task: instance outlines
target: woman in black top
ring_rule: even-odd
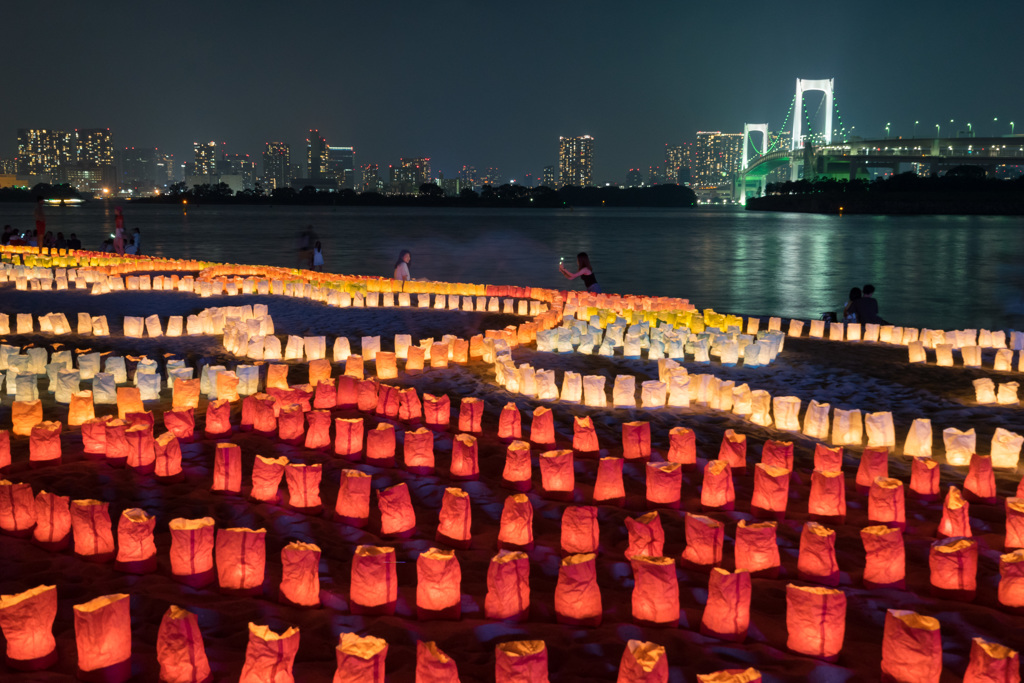
[[[586,252],[580,252],[577,257],[578,272],[572,273],[565,268],[563,264],[559,263],[559,271],[568,279],[574,279],[580,277],[588,292],[593,293],[600,293],[600,289]]]

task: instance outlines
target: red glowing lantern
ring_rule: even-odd
[[[280,586],[281,596],[290,603],[299,606],[318,606],[320,602],[319,564],[321,555],[321,549],[315,544],[293,541],[283,548],[281,553],[282,567],[282,578]]]
[[[1020,683],[1019,662],[1019,656],[1018,652],[1000,644],[975,637],[972,641],[968,667],[963,679],[964,683],[991,683],[995,682]]]
[[[308,425],[304,447],[310,450],[314,450],[328,447],[331,443],[330,431],[331,419],[331,415],[329,411],[325,410],[313,410],[305,414]]]
[[[507,447],[505,464],[502,476],[504,480],[518,490],[529,490],[531,486],[532,468],[530,445],[524,441],[514,441]]]
[[[596,431],[592,418],[589,416],[574,416],[574,426],[573,449],[578,452],[583,453],[598,453],[600,448]]]
[[[1005,509],[1006,515],[1004,548],[1008,549],[1024,548],[1024,499],[1017,497],[1010,497],[1006,499]]]
[[[461,583],[461,568],[453,550],[431,548],[417,556],[417,581],[416,604],[422,618],[459,618],[461,599],[460,591]]]
[[[746,466],[746,460],[747,442],[745,434],[739,434],[731,429],[727,429],[724,434],[719,453],[718,459],[727,462],[732,470],[743,470]]]
[[[630,561],[634,577],[634,586],[632,594],[632,613],[635,620],[656,624],[673,625],[678,623],[680,615],[679,598],[679,588],[674,558],[655,556],[656,557],[635,556]]]
[[[830,447],[820,443],[815,444],[814,461],[814,469],[829,472],[842,470],[843,452],[842,446]]]
[[[570,554],[595,553],[599,545],[599,528],[597,514],[597,508],[593,506],[579,506],[573,505],[565,508],[562,515],[560,545],[563,552]]]
[[[251,479],[252,485],[250,496],[255,500],[265,502],[277,502],[279,498],[278,492],[280,483],[283,477],[288,460],[286,457],[274,458],[268,458],[261,455],[256,455]]]
[[[643,459],[650,458],[651,448],[650,423],[642,421],[622,422],[622,437],[623,455],[626,460]]]
[[[37,670],[47,668],[56,661],[56,644],[51,629],[58,609],[56,586],[41,585],[17,594],[0,596],[0,626],[7,643],[6,649],[7,661],[11,668],[19,670]]]
[[[479,478],[478,451],[477,438],[469,434],[460,433],[455,436],[453,443],[450,472],[452,477],[458,480],[473,480]]]
[[[1019,549],[1006,554],[1001,555],[999,564],[1000,578],[998,590],[998,598],[1000,603],[1005,606],[1015,608],[1024,608],[1024,550]]]
[[[931,584],[934,588],[972,599],[977,586],[978,546],[974,539],[953,537],[932,542],[929,554],[929,564],[931,572]]]
[[[131,448],[128,442],[126,433],[128,426],[126,422],[118,419],[108,421],[105,430],[105,445],[106,459],[109,464],[116,466],[120,466],[126,463],[131,452]]]
[[[134,424],[125,429],[125,436],[129,447],[127,465],[132,468],[144,472],[149,472],[155,470],[155,442],[152,425],[146,424]]]
[[[761,463],[792,471],[793,469],[793,443],[788,441],[769,440],[763,445]]]
[[[207,404],[206,415],[205,432],[209,435],[222,435],[231,432],[230,415],[231,405],[226,399],[218,399]]]
[[[180,445],[178,438],[173,432],[168,431],[162,434],[154,440],[154,454],[156,475],[161,478],[178,477],[182,472],[181,461],[182,459]]]
[[[996,482],[991,457],[976,454],[972,454],[968,473],[964,482],[964,489],[983,501],[994,502],[997,497]]]
[[[669,679],[668,659],[665,652],[665,648],[652,642],[646,642],[630,639],[627,644],[621,659],[616,683],[667,683]]]
[[[62,429],[62,422],[44,421],[31,427],[29,448],[30,452],[30,461],[34,463],[52,463],[59,462],[62,454],[60,436]]]
[[[718,638],[740,642],[745,639],[749,625],[752,589],[750,573],[742,568],[732,572],[716,567],[711,570],[708,587],[708,597],[701,623],[701,632]]]
[[[555,610],[559,623],[597,626],[601,623],[602,607],[601,593],[597,582],[596,555],[592,553],[570,555],[563,558],[560,565],[554,600]]]
[[[11,463],[10,434],[7,430],[0,430],[0,469],[9,466]]]
[[[22,436],[29,436],[33,427],[43,421],[43,413],[41,400],[37,399],[33,401],[14,401],[11,408],[12,431],[15,435]]]
[[[825,527],[815,522],[811,521],[804,524],[800,540],[798,560],[798,571],[801,579],[830,586],[838,585],[839,579],[839,569],[836,558],[835,548],[836,534],[834,530]]]
[[[950,486],[944,502],[942,515],[938,529],[939,536],[949,537],[972,537],[970,522],[969,509],[970,505],[962,496],[956,487]]]
[[[437,533],[437,538],[458,547],[468,547],[471,539],[471,508],[469,494],[461,489],[448,487],[443,494]]]
[[[660,505],[678,508],[681,497],[682,475],[682,464],[675,462],[647,462],[646,467],[646,493],[647,501],[654,505]]]
[[[793,652],[832,661],[837,658],[842,648],[845,636],[846,596],[842,591],[823,587],[806,587],[789,584],[786,587],[787,608],[786,613],[786,622],[788,635],[787,646]]]
[[[670,446],[667,457],[668,461],[679,463],[685,466],[692,466],[696,464],[696,447],[695,434],[693,430],[685,427],[673,427],[669,432]]]
[[[195,422],[194,417],[194,411],[191,407],[186,409],[165,411],[163,415],[164,425],[167,430],[171,432],[179,439],[191,439],[194,433]]]
[[[214,473],[212,490],[217,492],[234,493],[239,493],[241,488],[242,476],[241,449],[235,444],[224,442],[216,443],[214,458]]]
[[[554,418],[553,412],[548,408],[544,406],[539,406],[534,410],[530,428],[530,441],[535,444],[542,445],[551,445],[555,444]]]
[[[156,569],[156,548],[153,535],[156,522],[156,518],[149,515],[143,510],[139,508],[130,508],[123,511],[119,519],[118,528],[118,549],[116,559],[119,569],[136,573],[147,573]]]
[[[415,473],[427,473],[433,470],[435,464],[434,453],[434,439],[433,432],[423,427],[414,430],[405,432],[403,442],[403,455],[406,469]]]
[[[571,493],[575,487],[575,480],[573,464],[573,451],[569,448],[544,452],[540,455],[539,462],[542,480],[542,486],[545,491],[553,493]]]
[[[381,384],[378,391],[378,400],[375,410],[376,414],[392,418],[397,418],[400,410],[400,402],[399,393],[397,388],[389,385]]]
[[[35,542],[47,549],[54,550],[63,549],[67,543],[71,531],[70,498],[41,490],[35,497],[34,506],[34,521],[33,538]]]
[[[762,683],[762,678],[760,672],[752,667],[745,669],[731,669],[723,670],[707,674],[697,674],[697,679],[698,683]]]
[[[868,503],[868,517],[870,521],[897,526],[902,529],[905,525],[905,508],[902,482],[896,479],[879,477],[873,482],[870,489]]]
[[[360,545],[356,549],[353,557],[350,588],[350,600],[353,613],[360,614],[393,614],[397,598],[397,582],[395,548]]]
[[[111,416],[105,416],[89,420],[82,424],[81,430],[84,452],[88,454],[106,454],[106,425],[115,418]]]
[[[348,375],[340,375],[336,381],[336,398],[335,407],[345,409],[349,409],[356,408],[358,404],[358,391],[357,386],[358,382],[355,378]]]
[[[701,505],[705,508],[727,510],[731,510],[735,502],[735,494],[733,485],[731,468],[728,462],[724,460],[714,460],[708,462],[704,469],[703,482],[701,489]]]
[[[500,439],[509,440],[521,439],[522,434],[521,427],[521,416],[516,404],[512,402],[508,402],[503,408],[499,416],[498,436]]]
[[[938,683],[942,672],[942,647],[939,621],[935,618],[922,615],[912,611],[889,609],[886,614],[883,633],[881,669],[882,675],[890,680],[911,683]]]
[[[832,519],[838,519],[844,517],[846,513],[845,480],[841,471],[824,471],[815,469],[812,473],[811,480],[811,488],[808,501],[808,512],[812,517]]]
[[[354,633],[342,633],[336,651],[337,666],[334,678],[335,683],[384,683],[385,663],[388,647],[386,640],[371,636],[361,637]],[[418,647],[424,643],[418,641]]]
[[[937,462],[928,457],[915,457],[912,461],[912,466],[910,488],[913,492],[924,498],[930,498],[939,496],[940,473]]]
[[[533,531],[532,527],[533,515],[532,505],[526,494],[518,493],[507,497],[504,503],[500,524],[498,540],[502,546],[510,546],[518,548],[530,548],[533,543]]]
[[[791,471],[783,467],[762,462],[756,465],[754,471],[754,488],[751,503],[753,509],[781,515],[785,514],[788,503],[789,484]]]
[[[628,560],[637,557],[655,557],[663,555],[664,541],[665,537],[658,513],[654,511],[641,516],[635,519],[628,516],[625,520],[629,540],[625,555]]]
[[[379,423],[374,430],[370,430],[366,435],[366,463],[381,467],[392,467],[394,463],[396,446],[396,439],[394,426],[387,423]]]
[[[398,418],[403,421],[407,422],[411,422],[420,420],[422,416],[422,405],[417,392],[415,388],[411,387],[398,390],[399,404]]]
[[[440,649],[435,642],[417,641],[416,679],[417,683],[459,683],[458,671],[455,661]],[[371,679],[367,679],[367,683],[378,683]],[[350,677],[343,680],[349,681],[354,680]],[[383,683],[383,676],[381,676],[379,683]]]
[[[215,544],[215,554],[219,585],[223,589],[248,592],[258,592],[262,587],[265,574],[266,544],[266,529],[226,528],[217,530]]]
[[[888,478],[888,465],[889,453],[887,447],[878,447],[876,448],[866,448],[861,457],[856,476],[856,483],[858,487],[869,488],[877,478]]]
[[[214,565],[215,522],[210,516],[196,519],[177,518],[170,521],[171,544],[170,555],[172,574],[177,577],[196,582],[205,581],[205,577],[213,575]]]
[[[467,397],[462,399],[460,403],[459,426],[459,432],[479,432],[483,430],[481,425],[484,406],[484,402],[481,399],[473,397]]]
[[[160,665],[160,681],[168,683],[194,683],[210,679],[211,672],[196,614],[171,604],[161,621],[157,636],[157,658]]]
[[[73,605],[79,671],[87,674],[103,669],[103,680],[120,682],[130,679],[131,637],[130,596],[126,594],[114,594],[98,597],[86,603]]]
[[[745,520],[740,520],[737,526],[735,538],[735,565],[737,570],[742,569],[752,573],[759,572],[772,572],[777,570],[780,565],[780,557],[777,541],[777,523],[773,521],[750,523]]]
[[[364,424],[363,418],[335,418],[335,453],[349,460],[357,461],[363,450]]]
[[[75,554],[85,559],[96,561],[105,561],[113,557],[115,546],[107,503],[92,499],[71,500],[71,517]]]
[[[321,380],[314,385],[315,389],[313,403],[313,407],[317,409],[330,409],[337,407],[337,391],[333,383],[329,380],[325,381]]]
[[[288,462],[285,467],[285,476],[289,493],[289,505],[293,508],[310,511],[318,510],[321,506],[319,489],[322,476],[322,465],[318,463],[308,465]]]
[[[621,499],[625,496],[622,476],[624,459],[615,457],[606,457],[600,459],[594,487],[594,500],[598,502],[612,501]]]
[[[177,378],[174,383],[172,390],[172,405],[173,409],[178,410],[190,409],[194,410],[198,408],[201,389],[201,378],[189,379],[183,379]]]
[[[427,426],[433,429],[443,430],[448,428],[451,415],[450,400],[446,393],[439,396],[428,394],[424,394],[424,419]],[[461,420],[461,407],[460,409],[460,422]],[[460,428],[460,431],[467,431]],[[410,349],[417,347],[410,347]]]
[[[299,646],[300,635],[298,627],[291,627],[280,634],[273,632],[269,627],[249,622],[249,638],[245,656],[245,661],[239,683],[294,683],[293,668]]]
[[[685,532],[687,545],[682,555],[682,559],[690,564],[705,568],[720,564],[722,559],[724,540],[724,526],[719,522],[709,517],[688,512],[685,517]]]
[[[127,414],[130,413],[144,412],[145,410],[139,387],[117,387],[117,395],[118,419],[125,420]]]
[[[394,486],[378,490],[378,505],[381,515],[381,534],[386,535],[404,535],[409,534],[415,530],[416,519],[408,488],[404,482]]]
[[[487,591],[485,601],[485,614],[488,619],[517,619],[524,618],[529,610],[530,602],[529,561],[528,556],[522,551],[501,550],[491,559],[487,574]]]
[[[538,640],[527,641],[523,640],[501,643],[496,646],[495,669],[495,683],[548,683],[548,656],[544,641]]]
[[[336,503],[335,512],[340,521],[352,526],[361,527],[366,525],[369,515],[372,476],[357,470],[343,469],[341,473],[340,487]]]
[[[902,587],[905,577],[905,554],[901,528],[878,525],[863,528],[860,533],[866,556],[866,561],[863,579],[867,588],[884,587]]]
[[[301,405],[297,404],[288,404],[280,407],[278,417],[278,438],[282,441],[289,443],[298,444],[303,438],[305,434],[305,416]]]

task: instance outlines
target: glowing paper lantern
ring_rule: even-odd
[[[882,587],[902,587],[905,576],[905,554],[902,533],[899,528],[879,525],[862,528],[860,533],[866,555],[866,561],[863,579],[867,588]]]
[[[0,627],[7,642],[6,651],[8,665],[17,670],[37,670],[47,668],[56,660],[56,645],[52,630],[57,610],[57,592],[55,586],[41,585],[20,593],[0,596]]]
[[[827,528],[815,522],[811,521],[804,524],[800,540],[798,560],[798,571],[802,579],[831,586],[839,585],[839,568],[837,563],[835,550],[836,534],[834,530]]]
[[[156,563],[156,549],[153,535],[156,519],[139,508],[130,508],[123,511],[119,519],[118,528],[118,549],[116,560],[119,569],[136,573],[146,573],[154,570]]]
[[[356,470],[342,469],[339,491],[335,509],[336,514],[340,520],[352,526],[362,527],[366,524],[369,514],[372,477],[368,474]]]
[[[971,600],[977,587],[978,546],[973,538],[952,537],[933,542],[930,547],[929,560],[931,575],[931,584],[934,588],[962,595]]]
[[[85,603],[73,605],[79,671],[85,673],[104,670],[105,680],[121,682],[130,679],[131,638],[130,598],[129,594],[114,594],[98,597]]]
[[[118,387],[117,393],[118,417],[123,421],[128,413],[144,412],[145,408],[142,401],[140,389],[137,387]]]
[[[677,463],[686,466],[691,466],[696,464],[696,449],[695,434],[692,429],[684,427],[674,427],[669,431],[670,447],[667,456],[667,461]]]
[[[297,444],[302,440],[305,434],[305,415],[302,409],[302,405],[297,404],[281,405],[278,416],[278,437],[281,441]]]
[[[622,438],[623,454],[626,460],[645,460],[651,457],[651,446],[650,423],[644,421],[622,422]]]
[[[542,486],[545,491],[558,493],[573,492],[575,485],[575,481],[573,465],[573,451],[569,448],[544,452],[540,455],[539,463],[542,479]]]
[[[959,490],[954,486],[950,486],[943,505],[943,511],[938,530],[939,536],[952,537],[972,537],[970,524],[969,509],[970,505],[962,496]]]
[[[226,399],[219,399],[207,403],[205,431],[208,435],[222,435],[231,432],[230,415],[231,405]]]
[[[628,546],[625,552],[625,558],[630,559],[637,557],[655,557],[663,554],[665,536],[657,511],[652,511],[635,519],[628,517],[624,520],[628,534]]]
[[[888,477],[888,460],[889,456],[887,448],[882,447],[870,447],[865,449],[861,457],[856,477],[856,484],[861,487],[870,487],[876,479],[880,477],[884,478]]]
[[[812,399],[809,403],[804,418],[803,433],[812,438],[824,440],[828,438],[830,404],[826,403],[820,403]]]
[[[240,493],[242,479],[241,450],[238,445],[222,442],[216,444],[214,456],[214,473],[212,490],[230,493]]]
[[[733,429],[727,429],[724,434],[719,452],[718,459],[728,463],[731,469],[736,470],[736,469],[743,470],[746,466],[746,453],[747,443],[745,434],[737,434]]]
[[[212,575],[214,567],[215,523],[211,516],[195,519],[175,518],[170,521],[169,526],[171,537],[170,559],[173,576],[198,582],[206,576]]]
[[[485,602],[485,614],[488,619],[518,619],[526,616],[530,604],[529,561],[527,555],[521,551],[502,550],[490,560],[487,575],[487,592]]]
[[[665,648],[652,642],[645,642],[632,639],[627,642],[620,664],[616,683],[667,683],[669,674],[668,663]]]
[[[1020,453],[1024,440],[1024,436],[1011,432],[997,426],[992,438],[990,450],[993,467],[1002,468],[1016,468],[1019,461]]]
[[[913,457],[931,457],[932,453],[932,432],[931,421],[926,418],[917,418],[912,423],[907,435],[904,445],[903,455]]]
[[[905,525],[905,511],[903,485],[900,480],[891,478],[877,477],[871,485],[868,500],[868,519],[873,522],[897,526],[902,529]]]
[[[481,423],[482,419],[484,404],[481,399],[473,397],[467,397],[462,399],[460,403],[459,426],[459,432],[478,432],[482,431]]]
[[[759,463],[755,466],[754,477],[754,490],[751,502],[751,507],[758,510],[774,513],[785,514],[788,502],[789,484],[791,471],[786,468]]]
[[[34,426],[43,422],[43,413],[41,400],[36,400],[25,402],[16,400],[11,407],[12,432],[16,435],[21,436],[29,436]]]
[[[616,457],[600,458],[594,489],[594,500],[599,502],[623,499],[625,495],[622,477],[624,460]]]
[[[62,426],[61,422],[44,421],[32,426],[30,433],[30,461],[37,463],[50,463],[59,462],[62,454],[60,437]]]
[[[675,560],[670,557],[652,557],[638,556],[630,559],[634,580],[634,586],[632,594],[632,613],[635,620],[657,624],[673,625],[678,623],[680,615],[679,602],[679,585],[676,575]]]
[[[198,408],[199,398],[201,386],[201,379],[177,379],[174,384],[172,391],[172,406],[176,409],[182,409],[189,408],[194,410]]]
[[[883,676],[887,676],[891,680],[903,683],[938,683],[942,670],[942,650],[939,620],[922,615],[912,611],[889,609],[886,614],[883,634],[881,670]]]
[[[692,565],[703,567],[711,567],[721,563],[724,540],[724,528],[722,524],[708,517],[687,512],[685,519],[685,530],[687,545],[682,555],[682,559]]]
[[[648,502],[656,505],[679,506],[681,497],[682,475],[682,465],[674,462],[663,462],[653,463],[649,462],[646,466],[646,495]]]
[[[595,375],[587,375],[582,377],[583,383],[583,390],[584,404],[593,407],[607,407],[607,398],[605,390],[606,377]]]
[[[93,392],[88,391],[76,391],[70,395],[70,403],[68,413],[68,426],[80,426],[86,422],[95,418],[93,399]]]
[[[107,503],[91,499],[71,500],[71,517],[75,554],[83,558],[98,561],[104,561],[112,557],[115,549],[114,540],[109,516]]]
[[[431,431],[422,427],[415,430],[405,432],[403,442],[403,457],[406,469],[413,472],[424,473],[432,471],[435,465],[434,452],[434,437]]]
[[[750,621],[751,577],[748,571],[738,568],[734,573],[715,566],[711,571],[708,586],[708,596],[701,623],[701,632],[722,639],[741,641],[745,638]]]
[[[363,418],[348,419],[344,418],[335,418],[335,453],[349,460],[358,460],[363,450],[363,443],[364,427]]]
[[[395,387],[382,384],[379,388],[378,399],[375,410],[376,414],[394,418],[398,417],[400,406],[399,392]]]
[[[471,507],[469,493],[457,488],[447,487],[443,495],[437,532],[438,539],[459,547],[468,547],[471,539]]]
[[[509,495],[504,502],[501,518],[498,539],[502,546],[510,546],[516,548],[529,548],[533,542],[533,509],[529,498],[523,493]]]
[[[965,466],[969,464],[971,456],[976,450],[976,431],[972,428],[964,432],[954,428],[948,428],[943,431],[943,439],[947,464],[955,466]]]
[[[541,445],[553,445],[555,442],[555,436],[553,414],[551,410],[544,406],[538,406],[533,413],[530,429],[530,442]]]
[[[801,401],[798,397],[790,396],[778,396],[773,398],[773,411],[775,415],[775,429],[796,431],[800,431],[799,413]]]
[[[42,490],[35,496],[34,507],[34,517],[33,540],[44,548],[52,550],[62,550],[66,545],[71,529],[70,503],[69,498]],[[0,504],[0,509],[7,507]],[[30,486],[26,492],[31,492]],[[19,493],[19,498],[25,494]],[[9,492],[11,487],[6,487]]]
[[[194,683],[206,680],[211,676],[211,672],[202,636],[196,615],[172,604],[162,618],[157,636],[157,658],[160,665],[160,680],[167,683]]]
[[[761,464],[768,465],[788,470],[793,470],[793,443],[788,441],[769,440],[765,442],[764,446],[762,450]]]
[[[501,643],[496,646],[495,665],[495,683],[548,683],[548,655],[544,641],[538,640],[522,640]]]
[[[447,429],[450,421],[450,398],[445,394],[438,396],[428,394],[424,394],[423,402],[424,416],[424,420],[427,426],[433,429]]]
[[[762,679],[760,672],[752,667],[745,669],[733,669],[723,670],[707,674],[697,674],[697,679],[698,683],[761,683]],[[802,322],[794,320],[791,323],[791,328],[790,335],[795,336],[799,336],[799,331],[794,335],[792,331],[792,326],[798,324],[802,326]]]
[[[515,403],[510,402],[504,406],[499,416],[498,437],[502,439],[520,439],[522,435],[521,430],[521,417],[518,408]]]
[[[1005,606],[1015,608],[1024,607],[1024,550],[1019,549],[1006,554],[1001,555],[999,564],[1000,578],[998,590],[998,598],[1000,603]]]
[[[368,463],[383,467],[392,467],[394,463],[396,444],[395,430],[393,425],[381,422],[374,429],[366,433],[366,459]]]
[[[226,528],[217,530],[215,544],[215,556],[219,584],[222,589],[250,592],[260,591],[264,580],[266,553],[266,529]]]
[[[356,548],[353,558],[351,573],[350,598],[353,612],[360,614],[389,614],[393,613],[397,597],[397,582],[395,548],[361,545]]]
[[[333,679],[335,683],[384,683],[385,663],[388,645],[385,640],[371,636],[361,637],[354,633],[342,633],[336,649],[337,668]],[[418,656],[417,673],[421,670]],[[423,642],[419,641],[417,647],[423,646]],[[442,669],[438,668],[430,671],[439,671]],[[453,669],[455,662],[451,662]]]
[[[833,414],[832,440],[833,446],[854,445],[859,446],[863,439],[863,428],[861,412],[857,410],[844,410],[836,408]]]
[[[939,494],[940,473],[937,462],[927,457],[915,457],[912,462],[910,489],[919,496],[924,498],[935,497]]]
[[[1020,683],[1019,662],[1019,656],[1018,652],[1000,644],[975,637],[972,641],[968,667],[964,677],[964,683],[989,683],[1003,680],[1007,683]]]
[[[436,618],[441,617],[458,619],[460,615],[460,604],[461,568],[453,550],[431,548],[417,556],[417,592],[416,604],[422,615]]]
[[[972,454],[969,470],[964,482],[964,489],[980,499],[994,502],[997,496],[997,492],[992,457]]]
[[[1020,402],[1018,396],[1019,382],[1000,383],[997,387],[997,403],[1001,405],[1016,405]]]
[[[776,535],[777,522],[771,521],[750,523],[745,520],[740,520],[737,527],[735,541],[735,565],[737,570],[742,569],[751,572],[770,572],[776,570],[780,564],[780,558]]]
[[[588,625],[595,626],[600,624],[602,611],[601,593],[597,582],[596,557],[593,553],[571,555],[562,559],[555,591],[555,609],[559,623]]]
[[[704,469],[703,482],[701,489],[701,505],[706,508],[729,510],[734,506],[735,498],[731,469],[728,462],[721,460],[708,461]]]
[[[239,683],[294,683],[293,668],[296,655],[299,647],[300,633],[298,627],[291,627],[279,634],[274,632],[268,627],[249,622],[249,638],[245,656],[245,661]]]
[[[378,490],[378,505],[381,515],[381,533],[385,535],[402,535],[409,534],[414,531],[416,522],[415,515],[407,485],[403,482],[394,486]]]
[[[319,491],[322,474],[322,465],[318,463],[308,465],[288,462],[285,467],[285,476],[289,492],[289,505],[300,510],[317,510],[322,506]]]
[[[291,604],[302,606],[318,606],[320,602],[320,583],[318,570],[321,554],[320,548],[315,544],[293,541],[283,548],[281,553],[282,567],[282,578],[280,586],[281,596]]]
[[[823,587],[805,587],[790,584],[786,586],[787,607],[786,612],[787,638],[787,648],[794,652],[827,660],[835,660],[841,650],[845,636],[846,598],[842,591]]]

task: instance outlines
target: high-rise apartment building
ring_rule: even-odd
[[[354,148],[350,146],[331,146],[327,147],[328,156],[327,177],[334,179],[342,189],[355,189],[356,181],[355,177]]]
[[[588,135],[573,137],[560,137],[559,166],[560,177],[559,182],[561,186],[570,185],[584,187],[593,185],[592,165],[593,161],[593,146],[594,138]]]
[[[222,158],[220,171],[221,175],[231,175],[240,176],[243,189],[249,190],[254,189],[257,178],[257,166],[256,161],[247,154],[229,154],[225,153]]]
[[[134,195],[152,191],[165,185],[167,178],[165,169],[158,169],[158,159],[159,151],[155,148],[146,148],[126,147],[118,151],[117,157],[118,177],[118,186],[122,191],[129,192]]]
[[[218,173],[217,143],[213,141],[203,143],[193,142],[194,154],[194,165],[191,169],[190,175],[197,176],[212,176]],[[220,143],[223,145],[227,143]]]
[[[479,180],[481,185],[489,185],[493,187],[497,187],[505,183],[497,167],[488,167],[481,174]]]
[[[72,133],[67,131],[44,129],[17,129],[18,151],[16,161],[18,175],[46,175],[57,181],[58,168],[75,160],[76,156]]]
[[[417,194],[421,185],[432,181],[430,165],[430,158],[422,157],[402,157],[398,166],[389,166],[389,182],[391,186],[390,191],[396,194]]]
[[[114,151],[110,129],[75,129],[76,160],[80,163],[88,163],[100,166],[114,166]]]
[[[541,176],[541,185],[553,189],[557,188],[556,166],[548,165],[543,168]]]
[[[382,189],[382,182],[379,173],[379,165],[369,163],[360,166],[360,192],[380,192]]]
[[[459,180],[467,187],[475,186],[479,184],[479,177],[476,169],[474,166],[464,165],[458,175]]]
[[[311,129],[308,131],[307,144],[307,178],[317,180],[328,178],[329,157],[327,141],[321,136],[318,129]]]
[[[665,183],[687,184],[691,182],[693,163],[693,143],[688,143],[673,145],[666,144],[664,164],[665,172]]]
[[[718,131],[712,132],[698,132],[696,144],[694,148],[694,182],[698,187],[707,189],[727,186],[733,181],[742,159],[742,134],[724,134]]]
[[[264,190],[269,192],[275,189],[283,188],[289,185],[291,177],[291,170],[290,149],[289,145],[283,142],[266,142],[263,154],[263,182]]]

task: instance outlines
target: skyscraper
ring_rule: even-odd
[[[430,158],[422,157],[402,157],[398,167],[389,167],[389,180],[391,187],[391,192],[397,194],[417,194],[421,185],[432,181],[430,165]]]
[[[329,161],[327,140],[320,136],[318,129],[310,129],[308,133],[307,144],[307,177],[316,180],[327,178]]]
[[[193,142],[194,152],[194,166],[192,170],[192,175],[199,176],[211,176],[217,174],[217,154],[216,156],[217,143],[213,141],[205,143]]]
[[[160,170],[158,166],[158,150],[154,148],[145,148],[127,147],[118,151],[118,186],[125,191],[130,191],[132,195],[147,192],[152,192],[154,188],[162,188],[166,182],[166,169],[163,170],[163,177],[159,178]]]
[[[229,154],[225,153],[222,158],[221,163],[221,175],[235,175],[241,177],[243,189],[252,190],[255,186],[257,171],[256,161],[247,154]]]
[[[58,169],[76,159],[72,133],[66,131],[43,129],[18,129],[18,152],[16,160],[18,175],[46,175],[57,181]]]
[[[594,138],[589,135],[574,137],[560,137],[559,168],[561,186],[570,185],[584,187],[593,185],[592,167]]]
[[[275,189],[287,187],[291,178],[291,165],[289,145],[283,142],[267,142],[263,154],[263,181],[264,189],[269,192]]]
[[[695,183],[698,187],[706,189],[728,186],[733,180],[742,160],[742,134],[724,134],[718,131],[697,133],[697,140],[694,150]]]
[[[691,182],[693,158],[693,143],[688,143],[673,145],[666,144],[664,165],[665,169],[665,181],[669,183],[684,184]]]
[[[110,130],[106,129],[76,129],[75,134],[76,161],[81,162],[95,164],[99,166],[114,166],[114,152]]]
[[[555,190],[557,187],[556,166],[549,165],[544,167],[541,176],[541,185]]]
[[[379,164],[363,164],[360,168],[361,175],[360,188],[360,192],[380,192],[382,189],[382,183],[379,174]]]
[[[335,180],[341,189],[355,189],[355,177],[354,148],[350,146],[330,146],[327,148],[328,154],[327,176]]]

